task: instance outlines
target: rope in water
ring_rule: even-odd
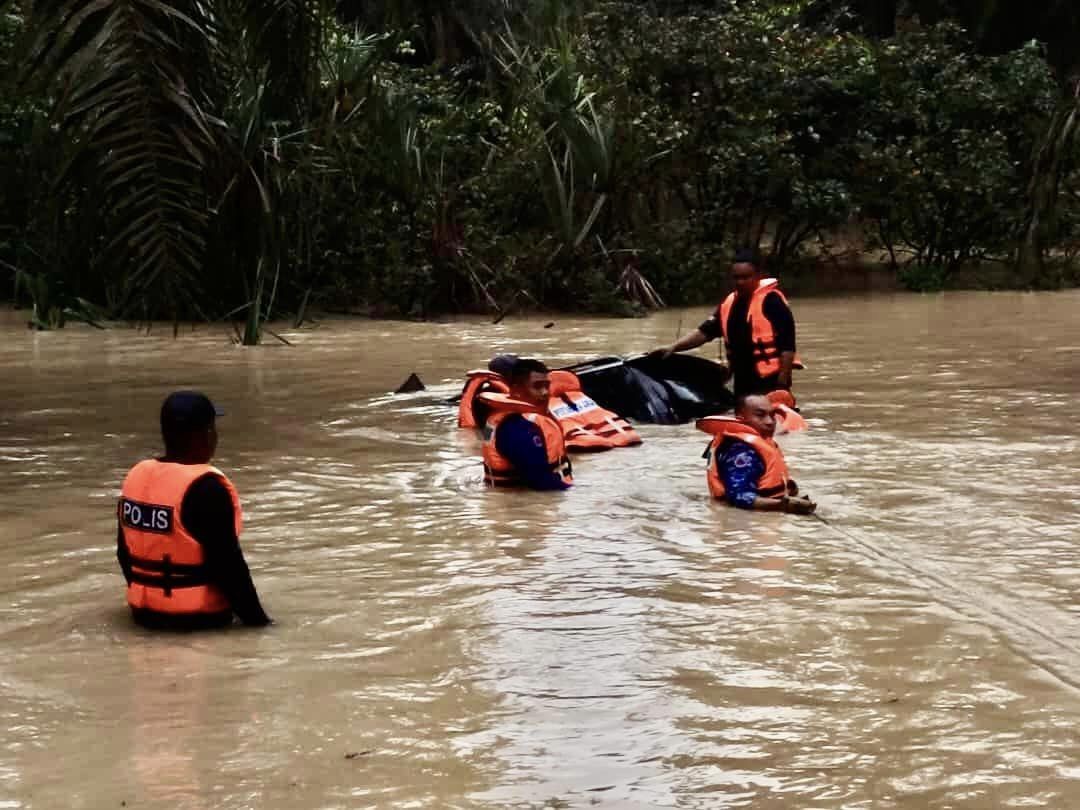
[[[814,517],[831,531],[848,540],[868,554],[914,574],[939,586],[943,591],[932,594],[935,600],[1005,635],[1010,647],[1033,665],[1044,671],[1071,689],[1080,692],[1080,650],[1068,640],[1057,637],[1032,620],[1002,603],[1000,595],[984,591],[970,584],[965,585],[915,562],[911,556],[893,552],[879,544],[837,525],[822,515],[814,513]],[[1026,632],[1030,636],[1046,642],[1056,653],[1041,654],[1018,644],[1024,640],[1018,630]],[[1061,627],[1063,622],[1073,618],[1070,614],[1046,616],[1047,625]],[[1024,609],[1029,615],[1033,613],[1031,606],[1025,604]],[[1060,657],[1062,652],[1068,660],[1045,660]]]

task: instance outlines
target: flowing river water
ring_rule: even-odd
[[[333,320],[286,334],[296,346],[237,347],[213,328],[180,334],[73,328],[35,335],[6,313],[0,336],[0,809],[127,808],[295,810],[302,808],[1070,808],[1080,806],[1080,437],[1080,292],[797,299],[801,351],[809,367],[795,383],[812,430],[782,439],[792,468],[825,519],[746,513],[709,503],[701,458],[706,438],[689,426],[640,426],[645,445],[577,459],[575,489],[563,495],[485,491],[474,437],[459,431],[444,399],[458,392],[464,372],[501,350],[539,356],[555,364],[646,350],[697,324],[705,310],[667,311],[644,320],[545,318],[424,324]],[[157,411],[164,394],[177,387],[203,388],[224,408],[218,462],[236,482],[246,510],[245,551],[274,628],[185,635],[151,634],[129,621],[115,555],[115,499],[126,468],[158,450]],[[430,388],[415,395],[389,394],[414,370]]]

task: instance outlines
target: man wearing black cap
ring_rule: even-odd
[[[514,354],[501,354],[493,357],[488,364],[488,369],[507,379],[512,375],[514,367],[518,360],[518,356]]]
[[[241,516],[238,494],[228,478],[210,463],[217,446],[216,417],[222,414],[203,393],[180,390],[168,396],[161,407],[161,430],[165,445],[165,456],[140,462],[126,475],[118,508],[118,560],[128,584],[127,600],[136,621],[145,626],[164,629],[192,629],[230,624],[234,613],[247,625],[262,626],[272,623],[262,608],[239,544]]]
[[[794,317],[785,297],[778,287],[775,279],[763,279],[760,272],[760,260],[751,249],[740,249],[736,253],[731,273],[735,289],[705,322],[671,346],[658,349],[653,353],[664,357],[698,347],[719,337],[723,337],[735,395],[766,394],[778,390],[790,390],[792,386],[792,369],[802,367],[796,355],[796,333]]]

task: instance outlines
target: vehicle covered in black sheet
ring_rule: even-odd
[[[583,390],[600,405],[633,421],[663,424],[681,424],[705,416],[725,412],[733,407],[734,397],[725,384],[728,376],[726,368],[715,362],[701,356],[676,354],[665,357],[653,354],[629,358],[605,357],[566,367],[580,378]]]
[[[733,408],[733,395],[725,386],[728,375],[725,367],[704,357],[680,354],[665,356],[653,354],[624,358],[614,356],[597,358],[562,368],[577,375],[583,392],[601,407],[632,421],[662,424],[683,424],[704,416],[722,413]],[[505,376],[516,358],[512,355],[502,355],[492,359],[486,371],[472,371],[463,391],[468,393],[468,404],[461,403],[459,424],[466,426],[482,425],[487,417],[485,406],[473,396],[490,385],[499,385],[505,391]],[[461,396],[451,401],[460,404]]]

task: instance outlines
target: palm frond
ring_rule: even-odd
[[[214,146],[213,123],[203,110],[213,97],[211,46],[214,26],[205,4],[195,0],[47,0],[33,6],[25,63],[28,78],[64,88],[57,98],[55,117],[76,148],[72,164],[90,158],[96,167],[99,201],[113,225],[104,252],[109,261],[127,269],[121,284],[129,300],[154,301],[175,316],[194,292],[204,250],[207,213],[201,173]]]
[[[267,113],[271,118],[299,122],[306,120],[319,85],[324,32],[333,15],[333,5],[319,0],[239,0],[253,62],[275,79],[267,88],[265,101]]]

